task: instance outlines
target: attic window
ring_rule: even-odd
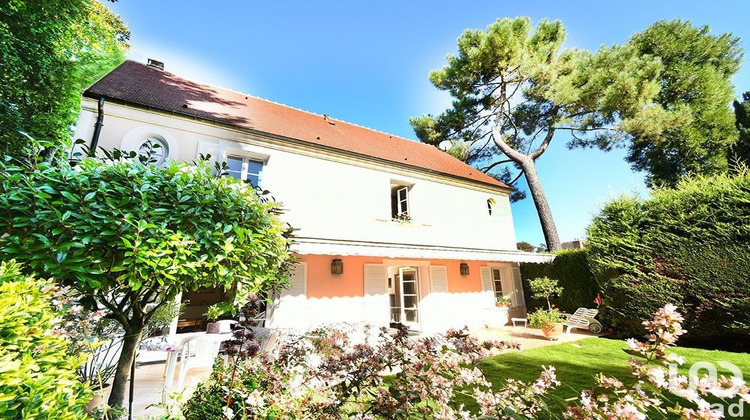
[[[488,211],[490,216],[498,214],[496,201],[492,198],[487,199],[487,205]]]
[[[159,166],[163,165],[169,155],[169,147],[167,142],[163,137],[156,135],[151,135],[139,146],[137,154],[139,162],[145,165],[152,165]]]

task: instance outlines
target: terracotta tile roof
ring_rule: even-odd
[[[193,117],[240,128],[258,131],[335,149],[342,150],[465,179],[496,187],[509,188],[504,184],[432,146],[369,129],[353,124],[311,113],[226,89],[193,82],[134,61],[126,61],[86,90],[84,96],[95,98],[103,96],[107,99]]]

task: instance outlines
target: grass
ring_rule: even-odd
[[[509,378],[530,382],[538,378],[542,365],[555,366],[557,377],[563,383],[550,393],[554,400],[578,397],[583,389],[592,389],[594,382],[594,375],[600,372],[619,379],[628,385],[633,379],[628,362],[630,356],[622,350],[627,347],[624,341],[598,338],[590,338],[583,340],[516,352],[507,352],[480,362],[480,368],[485,374],[488,380],[497,388]],[[691,364],[701,361],[709,362],[715,365],[719,361],[725,361],[735,364],[743,373],[746,380],[750,380],[750,357],[744,353],[734,353],[719,351],[676,347],[671,351],[686,358],[686,364],[680,368],[680,374],[687,374]],[[476,404],[468,399],[461,399],[467,408],[476,409]],[[730,376],[731,372],[717,366],[718,373]],[[745,406],[747,412],[750,408]]]

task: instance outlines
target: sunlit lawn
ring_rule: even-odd
[[[537,378],[543,365],[555,366],[558,379],[563,383],[550,394],[557,400],[571,398],[580,395],[581,390],[593,388],[594,382],[594,375],[601,372],[619,379],[628,384],[633,378],[628,367],[629,355],[622,350],[627,347],[624,341],[598,338],[590,338],[579,341],[516,352],[508,352],[482,361],[480,367],[491,382],[498,388],[508,377],[529,382]],[[750,379],[750,355],[743,353],[734,353],[677,347],[672,351],[686,358],[687,362],[680,370],[680,374],[687,374],[691,364],[701,361],[711,362],[726,361],[735,364],[743,372],[746,381]],[[718,373],[730,376],[731,372],[717,367]],[[470,408],[477,407],[468,400],[461,400]],[[745,405],[745,412],[750,411],[750,406]]]

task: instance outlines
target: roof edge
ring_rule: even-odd
[[[378,163],[383,163],[442,177],[461,181],[509,193],[516,189],[503,183],[499,185],[472,179],[418,166],[377,157],[362,153],[354,152],[301,139],[279,135],[265,131],[257,130],[230,124],[209,118],[204,118],[184,113],[129,101],[89,92],[90,88],[83,92],[83,97],[96,100],[102,97],[113,103],[142,109],[151,110],[174,115],[193,120],[208,122],[218,126],[235,130],[242,132],[270,137],[283,142],[300,144],[325,151],[333,152],[345,156],[352,156]],[[399,137],[397,137],[406,141],[413,141]],[[360,128],[371,129],[361,125]]]

